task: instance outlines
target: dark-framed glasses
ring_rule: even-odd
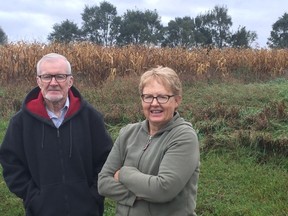
[[[68,76],[72,76],[72,74],[53,74],[55,75],[48,74],[44,74],[42,75],[38,75],[38,76],[41,80],[41,81],[46,83],[51,82],[52,78],[54,77],[57,82],[62,82],[66,81]]]
[[[148,103],[152,103],[155,98],[159,104],[164,104],[168,102],[170,98],[176,96],[174,95],[159,95],[154,97],[153,95],[147,94],[142,94],[141,97],[143,102]]]

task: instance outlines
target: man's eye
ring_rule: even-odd
[[[42,78],[47,79],[51,78],[51,76],[49,75],[43,75]]]
[[[145,96],[145,99],[149,99],[153,98],[153,96]]]

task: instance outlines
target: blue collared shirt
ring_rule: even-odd
[[[60,111],[60,115],[59,117],[53,113],[53,112],[49,110],[47,106],[46,107],[47,112],[50,118],[53,122],[56,127],[59,128],[62,123],[67,112],[70,104],[70,103],[68,96],[64,106]]]

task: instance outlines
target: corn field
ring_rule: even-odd
[[[117,76],[123,77],[133,75],[138,75],[150,68],[159,65],[167,66],[173,68],[186,81],[191,81],[201,79],[209,80],[214,78],[227,79],[258,79],[260,80],[273,78],[286,75],[288,71],[288,50],[284,49],[275,50],[263,49],[243,49],[227,48],[223,49],[203,48],[188,50],[181,48],[161,48],[138,46],[114,47],[104,47],[89,43],[61,44],[48,44],[33,43],[29,44],[21,42],[0,46],[0,57],[1,61],[0,68],[0,82],[2,85],[12,83],[19,81],[35,82],[36,70],[36,62],[44,55],[51,52],[63,54],[71,62],[73,74],[80,80],[94,84],[105,81],[108,79],[112,80]]]

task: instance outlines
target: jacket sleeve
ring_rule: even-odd
[[[12,118],[10,122],[0,149],[0,162],[2,166],[3,170],[3,176],[6,183],[10,191],[20,198],[24,200],[25,207],[27,204],[35,194],[39,192],[39,190],[34,182],[31,177],[25,158],[25,154],[21,139],[22,127],[19,121],[18,122],[15,120],[20,118]]]
[[[121,183],[114,180],[114,173],[121,168],[123,162],[121,158],[120,145],[120,136],[119,136],[114,144],[114,145],[99,175],[98,180],[98,190],[100,194],[116,201],[123,205],[132,206],[136,198],[135,194],[130,191]]]
[[[138,197],[150,202],[161,203],[167,202],[173,199],[184,187],[195,171],[196,173],[200,163],[200,156],[198,139],[196,134],[192,128],[186,127],[174,136],[174,140],[169,144],[160,164],[158,175],[155,176],[142,173],[135,167],[125,166],[122,167],[119,173],[119,181]]]

